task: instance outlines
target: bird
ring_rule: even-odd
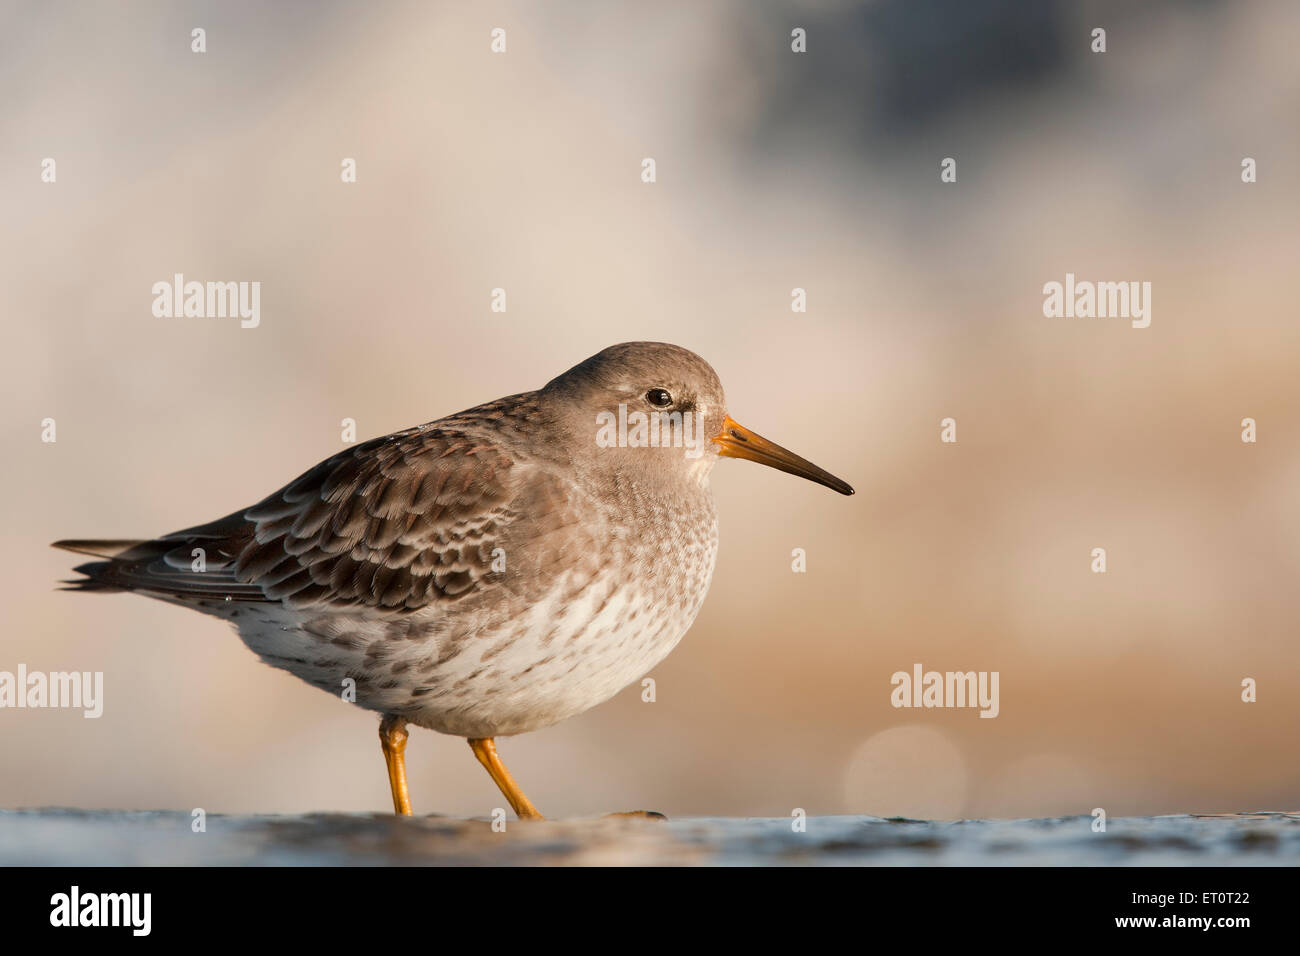
[[[146,540],[59,540],[51,546],[97,558],[77,566],[64,590],[136,593],[224,619],[263,661],[380,716],[379,734],[396,815],[412,815],[404,758],[410,725],[464,738],[520,819],[543,819],[498,755],[495,738],[537,731],[588,710],[642,677],[670,653],[691,627],[705,599],[718,552],[718,525],[709,477],[719,458],[749,459],[852,496],[851,485],[731,419],[717,372],[696,353],[668,343],[628,342],[605,348],[533,391],[518,393],[341,450],[252,506],[216,520]],[[658,818],[651,810],[625,814]]]

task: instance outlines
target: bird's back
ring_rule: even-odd
[[[717,551],[716,521],[708,487],[695,488],[693,501],[646,499],[635,485],[606,490],[583,484],[555,451],[526,439],[544,422],[534,393],[527,392],[358,445],[330,457],[255,505],[210,523],[138,542],[64,541],[57,545],[103,558],[78,567],[76,589],[133,591],[226,618],[261,658],[333,693],[353,693],[358,704],[448,733],[479,737],[518,733],[556,722],[606,699],[659,662],[685,634],[701,605]]]

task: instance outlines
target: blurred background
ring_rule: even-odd
[[[690,635],[656,671],[657,701],[643,704],[637,685],[580,718],[499,745],[516,778],[549,816],[574,816],[645,807],[676,815],[893,814],[941,818],[1293,809],[1300,803],[1300,663],[1295,634],[1300,566],[1300,391],[1295,290],[1300,7],[1290,2],[714,2],[702,3],[273,3],[5,4],[0,43],[0,258],[5,384],[0,669],[104,671],[104,712],[0,710],[0,807],[205,808],[208,812],[386,811],[390,805],[374,717],[261,664],[222,622],[141,598],[55,592],[77,558],[47,548],[57,537],[151,537],[247,506],[341,447],[340,420],[354,417],[362,440],[540,384],[604,346],[633,338],[671,341],[698,351],[719,370],[735,418],[853,482],[854,499],[745,463],[721,462],[714,473],[722,543],[711,594]],[[415,812],[486,816],[502,799],[461,740],[414,729],[407,754]],[[1000,672],[1000,715],[890,707],[891,673],[924,668]],[[1152,322],[1044,318],[1042,286],[1065,277],[1152,282]],[[151,285],[180,272],[190,279],[262,282],[261,321],[154,318]],[[1241,443],[1242,418],[1258,420],[1258,444]],[[1107,549],[1108,574],[1091,573],[1092,548]],[[1241,183],[1242,158],[1258,160],[1258,183]],[[942,158],[957,159],[957,183],[940,183]],[[944,417],[957,420],[957,444],[939,442]],[[1107,29],[1107,53],[1090,52],[1092,28]],[[807,550],[807,574],[791,573],[791,549]],[[657,183],[640,182],[642,158],[657,160]],[[357,183],[339,181],[344,157],[357,159]],[[192,28],[206,29],[207,53],[190,52]],[[492,28],[506,30],[507,53],[490,53]],[[57,183],[41,183],[42,158],[57,160]],[[57,419],[57,444],[39,440],[45,417]],[[807,53],[790,52],[793,28],[807,30]],[[791,312],[792,288],[807,290],[807,313]],[[1258,681],[1258,703],[1240,701],[1245,677]],[[508,312],[490,311],[496,287],[507,289]]]

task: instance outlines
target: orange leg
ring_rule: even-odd
[[[381,722],[379,732],[383,752],[387,767],[392,794],[395,814],[402,815],[412,815],[411,803],[407,786],[404,761],[404,753],[408,737],[408,733],[403,722],[393,715],[386,715]]]
[[[514,780],[496,752],[494,738],[469,738],[468,742],[475,755],[493,779],[520,819],[545,819],[542,815],[531,803]]]

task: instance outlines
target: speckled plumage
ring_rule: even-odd
[[[694,466],[670,469],[671,480],[639,480],[620,469],[574,467],[576,460],[601,458],[605,452],[685,458],[680,449],[597,449],[594,415],[585,429],[550,407],[570,383],[560,377],[545,390],[511,396],[341,451],[254,506],[216,521],[124,547],[109,560],[82,565],[83,588],[132,590],[228,619],[262,659],[338,696],[354,680],[357,704],[441,732],[475,738],[524,733],[579,713],[605,700],[652,668],[680,641],[700,609],[714,567],[718,526],[706,475],[717,455],[711,452]],[[704,361],[678,349],[703,367],[706,394],[692,399],[721,408],[721,387]],[[196,547],[205,551],[205,571],[192,571]]]
[[[751,459],[851,494],[849,485],[729,419],[719,378],[702,358],[678,346],[641,342],[610,346],[534,391],[517,394],[341,451],[255,505],[224,518],[147,541],[61,541],[55,545],[102,559],[78,566],[74,590],[133,591],[227,619],[262,660],[384,716],[379,729],[397,813],[411,813],[403,758],[407,723],[466,738],[520,817],[540,816],[500,762],[492,738],[540,729],[600,704],[656,666],[686,634],[702,605],[714,568],[719,535],[708,477],[719,455]],[[602,440],[601,415],[672,413],[695,425],[691,446]]]

